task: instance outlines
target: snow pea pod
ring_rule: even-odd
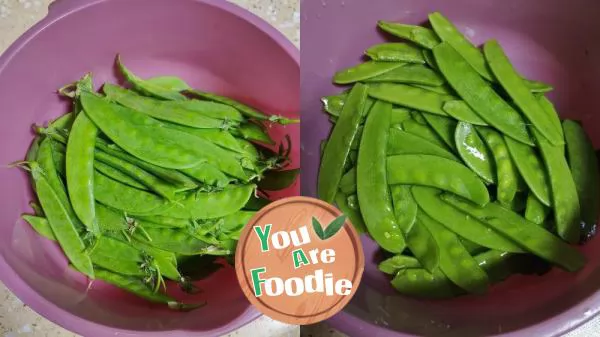
[[[469,123],[474,125],[478,125],[487,126],[488,124],[471,109],[465,101],[457,100],[450,100],[452,101],[447,101],[443,104],[442,109],[449,115],[460,121]]]
[[[464,247],[456,235],[443,227],[444,226],[421,211],[418,215],[419,221],[428,229],[437,244],[439,251],[439,267],[446,276],[454,283],[468,292],[477,294],[484,293],[487,289],[489,282],[488,276]]]
[[[411,84],[411,87],[412,86],[443,95],[454,96],[455,94],[451,88],[449,87],[447,83],[444,84],[439,86],[431,86],[416,84]]]
[[[473,125],[463,122],[459,122],[456,128],[455,139],[457,151],[467,166],[469,167],[487,183],[490,184],[497,182],[497,178],[494,160],[490,151],[481,139]]]
[[[197,166],[190,168],[180,170],[185,174],[197,180],[202,183],[212,186],[223,187],[228,185],[233,179],[229,177],[215,166],[209,163],[202,163]]]
[[[393,35],[415,43],[425,48],[431,49],[441,42],[438,37],[431,29],[419,26],[408,25],[379,20],[378,23],[379,28]]]
[[[422,138],[446,150],[450,150],[446,144],[434,130],[428,125],[423,125],[411,119],[412,120],[407,120],[402,123],[402,129],[408,133]]]
[[[557,231],[560,237],[570,243],[576,243],[579,239],[579,235],[581,216],[581,209],[577,189],[563,151],[563,147],[552,145],[539,131],[533,130],[535,135],[547,170],[550,183],[551,197]]]
[[[424,64],[425,62],[421,49],[406,43],[382,43],[370,47],[365,53],[368,57],[375,61],[392,62],[398,62],[417,63]]]
[[[550,182],[547,171],[542,161],[539,156],[533,148],[507,137],[505,137],[505,141],[512,159],[518,170],[530,189],[535,195],[544,205],[549,206],[551,205],[550,198],[550,190],[548,186]]]
[[[47,127],[58,130],[70,130],[76,117],[76,114],[72,112],[69,112],[57,118],[49,123]],[[90,81],[88,80],[84,78],[86,82],[87,81]],[[91,88],[91,84],[90,86],[87,88]],[[76,112],[79,113],[80,111]]]
[[[532,124],[535,129],[540,133],[553,145],[560,145],[564,144],[563,137],[551,119],[547,118],[547,114],[543,109],[539,102],[527,87],[508,59],[498,42],[494,40],[490,40],[484,44],[484,53],[493,74],[500,84]]]
[[[108,177],[126,185],[139,189],[144,190],[148,190],[148,188],[144,185],[135,179],[128,175],[113,167],[102,162],[98,161],[94,163],[95,170]]]
[[[422,49],[421,51],[424,59],[427,65],[431,68],[437,71],[438,69],[437,65],[434,58],[432,51],[428,49]]]
[[[56,241],[56,238],[48,221],[45,217],[35,216],[27,214],[20,215],[23,220],[24,220],[40,235],[52,241]]]
[[[495,230],[509,238],[529,252],[557,265],[566,270],[573,272],[582,268],[585,264],[585,257],[576,249],[570,246],[540,226],[528,221],[519,215],[495,203],[490,203],[483,207],[478,207],[455,196],[447,194],[443,194],[442,199],[455,207],[485,223]]]
[[[423,116],[427,122],[427,123],[438,135],[446,144],[449,148],[456,152],[455,134],[457,127],[457,122],[453,119],[447,117],[428,114],[424,113]]]
[[[425,212],[430,217],[444,225],[447,229],[468,240],[478,245],[493,249],[512,252],[523,252],[523,249],[507,238],[495,231],[491,231],[485,224],[463,213],[440,199],[441,191],[433,188],[420,186],[413,186],[412,191],[413,195],[421,210]]]
[[[339,185],[340,189],[340,191],[344,194],[352,194],[356,192],[356,167],[353,167],[347,172],[343,175]]]
[[[209,141],[225,149],[240,153],[244,153],[244,152],[236,138],[228,131],[220,129],[199,129],[171,123],[164,123],[167,128],[178,130],[193,135],[202,139],[206,141]]]
[[[145,82],[170,90],[179,92],[190,88],[190,86],[182,79],[178,77],[174,76],[159,76],[146,79]]]
[[[599,167],[594,148],[591,141],[580,124],[571,120],[566,120],[562,123],[566,140],[567,156],[569,162],[571,174],[576,186],[581,206],[581,216],[587,228],[597,224],[600,202],[600,191],[597,186],[600,186],[600,174]]]
[[[234,130],[234,133],[237,137],[238,135],[247,140],[252,141],[260,142],[266,144],[276,144],[273,140],[265,130],[264,127],[254,123],[243,123],[238,129]]]
[[[542,108],[545,113],[545,118],[549,119],[552,123],[557,131],[560,135],[561,139],[564,139],[565,136],[563,130],[563,126],[560,119],[558,114],[554,106],[551,101],[544,96],[540,96],[538,100]]]
[[[343,92],[343,93],[336,95],[325,96],[320,99],[323,105],[323,109],[328,113],[333,116],[339,116],[343,108],[346,99],[348,94],[347,92]]]
[[[387,157],[387,168],[388,182],[390,185],[399,184],[418,185],[434,187],[454,193],[483,206],[489,202],[489,195],[485,186],[478,176],[467,167],[452,160],[429,155],[399,155]]]
[[[434,92],[408,85],[403,84],[381,83],[370,86],[369,90],[369,94],[371,97],[399,105],[438,115],[447,116],[442,107],[445,101],[451,99],[450,96],[441,95]]]
[[[401,293],[414,296],[421,298],[438,299],[452,298],[463,293],[462,289],[453,284],[439,268],[430,273],[427,270],[419,268],[401,269],[391,281],[392,286]]]
[[[529,193],[527,198],[525,212],[524,216],[527,220],[539,225],[543,224],[550,210],[550,209],[543,204],[536,198],[534,194]]]
[[[496,169],[497,185],[497,198],[499,202],[508,205],[516,195],[518,187],[518,172],[511,158],[505,141],[501,134],[490,128],[479,127],[477,130],[492,153]]]
[[[97,218],[99,226],[104,235],[108,232],[118,233],[125,230],[129,230],[131,225],[134,225],[130,221],[126,216],[124,212],[104,205],[98,202],[96,205],[97,214]]]
[[[421,112],[415,110],[410,112],[411,116],[412,119],[420,124],[424,125],[428,125],[428,124],[425,118]]]
[[[337,84],[348,84],[366,80],[367,79],[386,73],[400,67],[402,67],[407,64],[403,62],[386,62],[366,61],[368,62],[361,63],[353,67],[336,72],[333,78],[333,82]]]
[[[415,213],[417,216],[413,225],[410,230],[406,235],[407,246],[412,253],[423,267],[430,272],[434,272],[438,268],[440,260],[440,249],[428,227],[424,225],[418,214],[422,210],[417,210]],[[413,199],[413,202],[416,207],[416,203]],[[408,188],[409,192],[410,194],[410,188]]]
[[[546,93],[552,91],[554,88],[550,85],[549,84],[538,81],[529,80],[527,79],[523,79],[525,84],[530,90],[531,92],[536,93]]]
[[[405,108],[399,107],[397,108],[393,108],[391,114],[391,125],[394,125],[399,124],[411,118],[410,110]]]
[[[388,188],[385,162],[386,158],[386,150],[390,126],[392,104],[377,100],[366,120],[358,155],[357,172],[357,186],[359,205],[369,233],[382,248],[390,252],[399,253],[405,248],[405,242],[402,231],[397,222],[394,213],[390,192]]]
[[[404,185],[395,185],[389,187],[393,206],[394,213],[398,226],[405,236],[410,233],[412,228],[415,223],[417,214],[418,206],[414,199],[410,190],[410,186]]]
[[[139,250],[128,244],[107,236],[99,236],[94,250],[90,253],[90,257],[93,263],[100,267],[123,275],[136,276],[144,276],[145,274],[141,267],[143,260],[142,254]]]
[[[345,194],[337,192],[335,202],[341,211],[346,215],[352,224],[359,234],[366,233],[367,231],[366,226],[362,217],[360,210],[356,210],[352,208],[348,205],[347,197]]]
[[[439,74],[426,66],[414,64],[397,68],[379,75],[365,79],[364,82],[371,83],[377,83],[381,82],[394,83],[417,84],[436,86],[442,85],[445,81]]]
[[[126,107],[160,120],[167,121],[186,126],[204,129],[218,129],[225,126],[223,120],[213,118],[205,116],[194,111],[187,110],[173,105],[168,102],[142,96],[134,93],[124,88],[107,83],[103,85],[103,90],[109,100],[116,102]]]
[[[296,169],[273,171],[269,172],[263,179],[258,182],[259,189],[269,191],[276,191],[285,189],[294,184],[297,178],[300,173],[300,169],[298,168]]]
[[[516,140],[529,145],[533,145],[524,120],[521,115],[497,94],[494,90],[472,67],[453,47],[446,43],[442,43],[433,49],[433,52],[441,72],[449,83],[458,94],[483,120],[503,133]]]
[[[460,161],[454,154],[439,146],[425,139],[407,132],[391,127],[388,142],[387,155],[389,156],[405,154],[422,154],[433,155],[456,161]]]
[[[162,228],[147,228],[146,231],[151,240],[152,241],[147,240],[146,237],[138,233],[134,234],[134,238],[156,248],[181,255],[227,255],[229,252],[212,245],[189,234],[186,230]]]
[[[351,146],[361,120],[361,114],[367,95],[367,86],[360,84],[356,84],[352,89],[347,99],[337,124],[333,129],[325,147],[321,162],[318,180],[318,192],[319,198],[327,202],[332,202],[338,189],[339,183],[344,171],[344,166],[347,161]]]
[[[381,272],[392,275],[396,275],[400,271],[404,269],[421,268],[421,265],[417,259],[413,257],[404,255],[395,255],[386,259],[379,263],[378,268]]]
[[[119,70],[122,74],[127,82],[129,82],[135,90],[145,95],[147,95],[165,100],[185,100],[188,98],[179,92],[163,86],[165,84],[160,85],[155,82],[148,82],[137,76],[133,73],[122,63],[120,55],[117,55],[116,63]]]

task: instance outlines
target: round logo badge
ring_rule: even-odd
[[[359,285],[364,268],[364,255],[358,234],[346,216],[333,206],[320,200],[306,197],[291,197],[271,203],[256,214],[242,231],[237,247],[235,263],[236,273],[242,289],[249,300],[259,311],[272,318],[290,324],[309,324],[323,321],[340,311],[350,300]]]

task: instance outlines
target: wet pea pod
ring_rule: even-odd
[[[421,154],[432,155],[441,157],[459,162],[459,159],[451,152],[425,139],[410,133],[391,127],[388,142],[387,155],[389,156],[407,154]]]
[[[470,168],[488,184],[494,184],[497,180],[497,174],[494,159],[492,154],[479,135],[473,125],[463,122],[459,122],[456,128],[455,139],[457,151],[464,162]]]
[[[320,199],[332,203],[336,193],[337,193],[340,180],[344,172],[344,166],[347,161],[353,140],[356,135],[361,119],[361,114],[367,95],[367,86],[360,84],[356,84],[352,89],[347,99],[337,124],[333,129],[325,147],[319,172],[318,183],[318,194]]]
[[[448,96],[440,94],[420,88],[404,84],[392,83],[378,83],[370,86],[369,91],[369,95],[374,98],[402,106],[438,115],[447,116],[447,114],[442,108],[445,101],[452,99],[452,96]]]
[[[124,77],[126,81],[130,83],[135,90],[145,95],[165,100],[187,100],[186,96],[175,90],[165,87],[163,82],[156,83],[156,80],[152,81],[146,81],[137,76],[126,67],[121,60],[120,55],[117,55],[116,63],[119,70]]]
[[[338,207],[348,218],[352,224],[359,234],[366,233],[367,229],[361,214],[360,209],[355,209],[351,207],[348,202],[346,194],[337,192],[335,202]]]
[[[418,215],[421,211],[417,209],[415,212],[415,222],[406,235],[406,240],[407,246],[411,252],[425,269],[430,272],[434,272],[438,268],[440,261],[440,255],[441,253],[437,243],[429,229]],[[415,207],[417,203],[413,200]]]
[[[414,46],[406,43],[382,43],[370,47],[365,53],[368,57],[375,61],[417,63],[424,64],[425,60],[420,48]]]
[[[412,25],[401,24],[380,20],[378,23],[378,27],[384,31],[390,34],[415,43],[425,48],[431,49],[441,42],[440,40],[434,31],[428,28]]]
[[[488,124],[472,110],[466,102],[459,100],[452,100],[444,102],[442,109],[449,115],[459,121],[469,123],[474,125],[478,125],[487,126]]]
[[[397,68],[405,66],[406,62],[386,62],[368,61],[352,67],[338,72],[333,76],[333,82],[337,84],[349,84],[365,80],[384,74]]]
[[[542,203],[547,206],[551,205],[549,184],[550,182],[546,168],[535,148],[526,145],[513,140],[505,136],[505,140],[510,154],[520,174],[523,178],[529,188]]]
[[[439,147],[448,151],[450,150],[446,144],[436,132],[428,125],[424,125],[417,122],[411,119],[410,119],[403,122],[400,129],[406,132],[430,142],[435,145]]]
[[[369,233],[380,246],[386,250],[395,253],[400,253],[405,247],[405,242],[402,231],[397,222],[394,214],[393,207],[387,180],[386,165],[386,151],[390,126],[391,104],[381,101],[377,101],[369,114],[365,123],[363,135],[359,150],[357,168],[357,193],[361,211]]]
[[[524,217],[528,220],[536,224],[541,225],[543,224],[547,216],[550,211],[550,209],[538,200],[534,195],[530,193],[527,198],[525,212]]]
[[[496,168],[497,186],[497,200],[506,205],[510,204],[517,192],[518,186],[519,173],[511,158],[505,141],[501,134],[494,130],[489,128],[479,127],[481,128],[477,128],[478,133],[487,145],[493,157],[494,167]]]
[[[457,152],[457,146],[455,140],[455,134],[457,127],[457,122],[451,118],[424,113],[423,116],[427,123],[437,134],[446,144],[453,152]]]
[[[428,67],[421,65],[414,64],[412,65],[408,65],[396,68],[382,74],[364,80],[364,82],[371,83],[393,83],[416,84],[435,86],[441,86],[445,81],[438,73]]]
[[[322,105],[324,110],[332,116],[339,116],[342,110],[346,99],[348,94],[347,92],[343,92],[337,95],[325,96],[321,98]]]
[[[486,187],[476,174],[471,171],[468,167],[449,159],[428,155],[398,155],[387,158],[387,178],[389,185],[400,184],[428,186],[433,187],[450,192],[463,197],[479,205],[484,205],[488,203],[490,199]]]
[[[395,216],[399,228],[406,236],[411,230],[416,220],[418,208],[417,204],[414,199],[410,190],[410,186],[404,185],[394,185],[389,187]]]
[[[384,260],[378,264],[378,269],[384,273],[391,275],[396,275],[400,271],[404,269],[421,268],[420,262],[415,258],[410,256],[402,255],[395,255],[391,257]]]

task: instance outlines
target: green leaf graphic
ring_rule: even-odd
[[[324,240],[324,238],[325,234],[321,225],[319,221],[314,217],[312,217],[312,225],[314,230],[318,237],[322,240]]]
[[[341,215],[332,221],[326,228],[324,232],[324,238],[325,240],[330,238],[334,236],[343,226],[345,222],[346,218],[346,216],[345,215]]]

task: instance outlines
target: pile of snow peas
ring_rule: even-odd
[[[279,116],[270,116],[232,99],[192,89],[185,81],[177,77],[165,76],[143,79],[130,72],[117,56],[117,66],[130,89],[108,83],[103,84],[101,92],[95,92],[91,73],[60,89],[59,94],[72,100],[72,111],[48,123],[47,127],[36,126],[37,135],[24,160],[14,164],[30,172],[37,200],[31,203],[35,213],[22,216],[39,234],[58,243],[67,257],[71,267],[91,278],[105,281],[151,301],[166,304],[173,309],[193,309],[203,304],[175,300],[166,293],[165,279],[176,282],[187,292],[197,291],[192,282],[206,277],[231,260],[240,232],[256,211],[268,204],[268,192],[286,188],[296,181],[299,169],[289,169],[291,144],[289,137],[276,148],[267,130],[271,123],[288,124],[299,122]]]
[[[359,230],[366,231],[388,256],[379,265],[379,270],[392,276],[391,285],[402,294],[427,298],[446,298],[464,294],[483,294],[492,285],[518,273],[543,273],[554,265],[571,272],[579,271],[585,264],[585,258],[574,245],[583,243],[594,234],[600,201],[598,164],[593,147],[580,122],[561,119],[545,94],[553,89],[550,85],[524,78],[513,66],[497,41],[489,40],[480,48],[471,43],[446,17],[437,12],[429,15],[429,27],[379,21],[377,27],[400,41],[377,44],[367,49],[368,61],[336,73],[332,82],[353,87],[339,94],[323,97],[322,101],[333,125],[329,138],[322,143],[322,157],[318,182],[318,196],[327,202],[336,203]]]

